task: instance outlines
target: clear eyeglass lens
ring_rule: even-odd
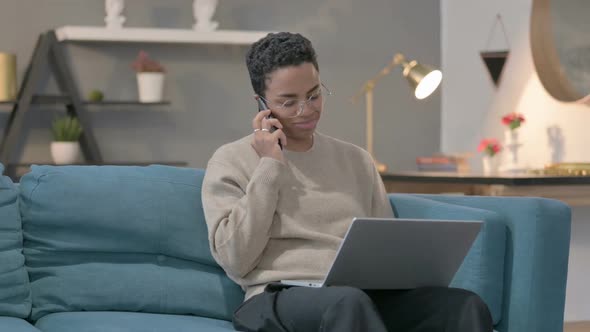
[[[272,105],[279,111],[285,115],[283,116],[292,117],[296,117],[301,115],[305,111],[305,107],[311,108],[315,110],[322,109],[326,99],[325,96],[330,96],[333,94],[325,85],[321,84],[320,88],[316,92],[310,96],[304,101],[300,101],[295,99],[291,99],[283,102],[284,103]],[[267,100],[263,98],[263,99],[267,104],[271,104]]]
[[[315,110],[320,109],[323,105],[323,101],[325,100],[323,91],[324,87],[322,86],[313,94],[304,101],[295,100],[295,99],[285,101],[281,104],[280,109],[284,112],[286,116],[295,117],[301,115],[304,111],[306,106],[311,108]]]

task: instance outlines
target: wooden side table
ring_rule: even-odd
[[[474,173],[419,172],[393,172],[391,173],[382,173],[381,175],[388,193],[414,193],[437,194],[454,194],[496,196],[532,196],[550,198],[560,200],[571,206],[590,206],[590,176],[559,176],[524,174],[486,175]]]

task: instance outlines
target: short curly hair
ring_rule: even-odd
[[[310,41],[300,34],[296,34],[287,32],[280,32],[278,33],[271,33],[254,43],[246,54],[246,63],[250,77],[251,83],[255,93],[261,96],[265,97],[267,75],[277,69],[290,66],[296,66],[306,62],[312,63],[319,73],[319,69],[315,51]]]

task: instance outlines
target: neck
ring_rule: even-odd
[[[313,138],[313,134],[309,136],[302,138],[293,138],[287,137],[288,143],[286,147],[285,148],[290,151],[299,152],[303,152],[307,151],[312,148],[314,140]]]

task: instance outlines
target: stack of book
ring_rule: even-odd
[[[465,157],[458,156],[436,155],[437,156],[424,157],[420,157],[416,158],[416,163],[418,171],[433,172],[465,172],[469,170],[469,165]]]

